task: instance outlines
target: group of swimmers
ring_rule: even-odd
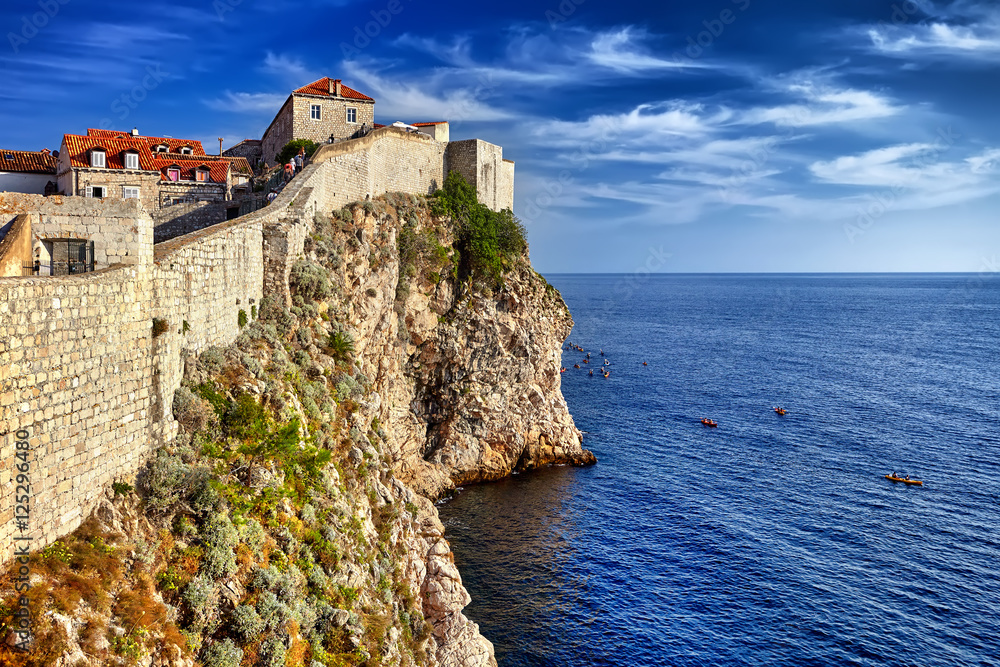
[[[606,357],[602,348],[599,355],[603,358],[603,366],[601,372],[605,378],[609,378],[612,370],[608,367],[612,364]],[[580,352],[585,352],[584,348],[571,342],[567,342],[564,350],[574,350]],[[583,364],[590,364],[591,353],[587,352],[585,357],[582,361]],[[575,369],[580,369],[581,365],[578,363],[573,365]],[[594,375],[593,369],[589,369],[589,377]],[[562,367],[560,372],[566,372],[566,368]]]

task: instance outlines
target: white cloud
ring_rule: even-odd
[[[586,55],[587,59],[596,65],[614,70],[620,73],[637,74],[648,71],[697,67],[703,67],[707,65],[699,65],[688,59],[681,61],[666,60],[650,54],[641,44],[648,36],[631,27],[626,27],[618,30],[599,33],[591,40],[590,51]]]
[[[781,92],[797,101],[769,107],[750,108],[742,114],[742,122],[749,124],[768,123],[788,127],[806,127],[857,122],[884,118],[900,114],[906,107],[895,106],[888,97],[872,91],[839,87],[829,82],[808,79],[785,84]]]
[[[977,59],[994,59],[1000,52],[1000,9],[993,4],[966,2],[956,2],[939,7],[929,2],[921,2],[920,11],[906,11],[901,7],[894,5],[894,12],[890,18],[892,25],[884,22],[878,25],[862,28],[864,35],[870,43],[870,49],[883,55],[905,58],[947,56]],[[923,21],[921,14],[931,17],[929,21]],[[900,3],[907,10],[914,5]]]
[[[295,89],[322,78],[322,76],[314,72],[304,64],[301,60],[285,54],[278,54],[268,51],[261,69],[262,72],[276,76],[283,82]]]
[[[226,91],[221,97],[203,101],[210,108],[219,111],[241,113],[254,113],[269,112],[275,115],[289,95],[286,94],[258,93],[237,92]]]

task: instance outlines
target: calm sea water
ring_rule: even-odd
[[[1000,278],[950,275],[656,276],[634,285],[617,276],[551,276],[577,319],[570,340],[592,353],[592,365],[600,364],[601,347],[612,362],[610,379],[571,368],[584,354],[564,352],[563,393],[599,464],[589,469],[553,468],[494,484],[470,487],[440,508],[472,603],[465,611],[494,643],[501,667],[611,665],[1000,665]],[[926,481],[923,488],[895,485],[882,477],[893,470]],[[701,426],[703,415],[719,421],[718,430]],[[783,418],[771,411],[777,404],[789,410]]]

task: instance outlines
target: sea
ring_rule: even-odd
[[[585,350],[563,349],[562,389],[572,414],[599,463],[589,468],[553,467],[494,483],[467,487],[438,507],[472,603],[464,611],[494,644],[499,667],[770,665],[1000,665],[1000,274],[727,275],[550,275],[576,319],[568,341]],[[923,486],[903,485],[884,478],[890,472],[923,481]],[[701,425],[703,417],[717,421],[717,429]]]

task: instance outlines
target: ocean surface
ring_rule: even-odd
[[[577,325],[568,339],[592,354],[590,366],[601,366],[601,349],[610,361],[611,377],[589,376],[582,352],[564,351],[563,391],[585,442],[600,461],[592,468],[554,467],[498,483],[469,487],[439,507],[472,603],[465,612],[494,643],[499,666],[778,665],[1000,665],[1000,275],[891,275],[549,276],[573,312]],[[925,481],[923,488],[894,484],[882,476],[894,471]],[[717,420],[718,429],[700,425],[702,416]]]

